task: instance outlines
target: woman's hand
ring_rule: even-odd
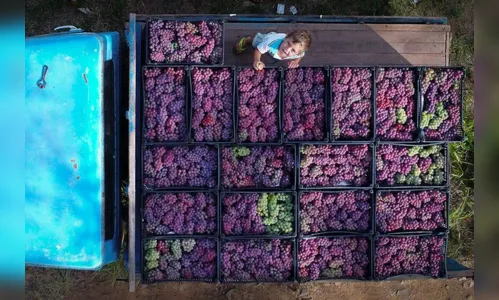
[[[259,61],[255,61],[253,64],[254,69],[260,71],[258,70],[263,70],[265,66],[265,64],[263,62]]]
[[[288,68],[295,68],[299,67],[299,61],[301,60],[293,59],[295,60],[291,60],[288,65]]]

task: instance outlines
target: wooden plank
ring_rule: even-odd
[[[354,65],[408,65],[421,66],[426,65],[441,66],[445,66],[445,54],[400,54],[396,53],[390,54],[362,53],[313,53],[313,55],[307,54],[301,62],[301,66],[312,65],[345,64]],[[252,55],[250,52],[239,55],[231,54],[226,53],[224,64],[231,65],[252,65]],[[277,65],[284,64],[287,62],[274,62],[268,55],[263,56],[263,62],[269,65]]]
[[[297,29],[320,31],[415,31],[438,32],[446,32],[450,31],[450,25],[434,25],[402,24],[345,24],[323,23],[265,23],[226,23],[226,30],[283,30],[287,32]]]
[[[450,64],[450,49],[452,38],[452,32],[448,32],[446,36],[446,64],[444,65],[449,66]]]

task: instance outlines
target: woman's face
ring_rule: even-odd
[[[304,49],[301,43],[293,43],[291,38],[285,38],[283,42],[281,44],[279,48],[279,57],[284,58],[292,56],[297,55],[303,52]]]

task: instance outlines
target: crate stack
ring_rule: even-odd
[[[311,66],[292,69],[270,66],[259,72],[250,67],[222,65],[216,47],[223,44],[223,22],[217,19],[194,22],[151,20],[148,24],[147,66],[143,68],[142,187],[142,274],[145,281],[276,282],[342,279],[381,280],[401,275],[418,274],[433,277],[446,277],[446,246],[447,242],[450,168],[447,142],[462,140],[462,81],[464,76],[462,68]],[[186,36],[211,35],[216,40],[204,39],[197,49],[184,49]],[[180,40],[171,49],[163,50],[168,44],[160,41],[171,33]]]

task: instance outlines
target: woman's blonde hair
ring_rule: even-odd
[[[312,40],[310,32],[309,32],[305,30],[296,30],[292,32],[285,36],[291,38],[293,43],[297,43],[301,44],[304,48],[304,51],[308,49],[310,47]]]

